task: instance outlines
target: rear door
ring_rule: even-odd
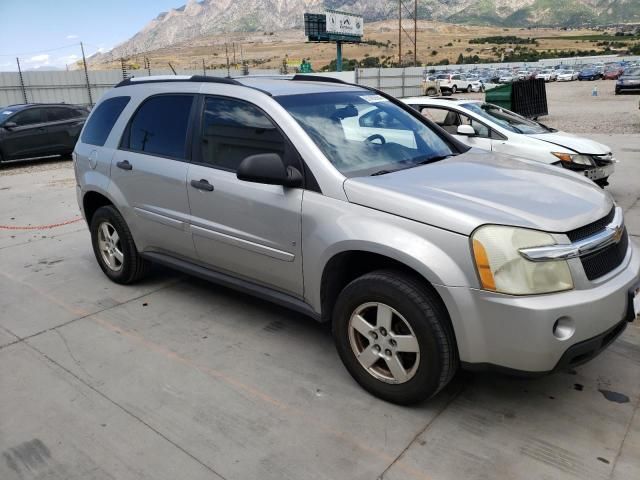
[[[3,154],[6,159],[16,159],[43,156],[51,154],[46,121],[42,107],[32,107],[20,111],[7,119],[7,122],[15,122],[17,126],[5,130],[2,145]]]
[[[271,119],[255,105],[241,100],[223,97],[209,96],[202,98],[200,124],[194,137],[194,159],[189,169],[187,181],[194,244],[200,261],[218,270],[300,297],[303,293],[301,235],[301,211],[304,189],[247,182],[237,179],[236,171],[241,161],[249,155],[264,153],[276,153],[282,156],[286,164],[295,166],[302,172],[298,155]]]
[[[73,150],[84,121],[84,117],[80,113],[80,111],[69,107],[46,107],[44,108],[48,131],[49,143],[52,151],[59,153],[69,153]]]
[[[194,251],[189,226],[189,207],[186,188],[186,179],[190,154],[191,114],[195,98],[194,94],[163,94],[150,97],[144,100],[133,115],[123,134],[119,149],[115,154],[112,162],[111,175],[113,187],[122,197],[121,204],[126,205],[124,214],[140,250],[164,252],[179,257],[194,258]]]

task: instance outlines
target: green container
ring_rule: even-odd
[[[491,89],[486,91],[485,98],[485,102],[497,105],[508,110],[512,110],[512,84],[506,84]]]

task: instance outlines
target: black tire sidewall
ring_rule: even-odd
[[[428,296],[422,294],[421,298],[431,307],[426,312],[412,295],[407,295],[406,287],[411,283],[400,282],[400,289],[397,281],[388,281],[394,277],[380,275],[374,272],[353,281],[342,291],[334,308],[333,321],[333,333],[338,352],[347,369],[358,383],[366,390],[374,395],[390,402],[404,405],[412,404],[426,399],[439,391],[445,354],[439,339],[446,338],[441,322],[448,320],[437,318],[438,310]],[[389,305],[401,314],[411,326],[417,338],[420,350],[420,363],[415,374],[408,382],[401,384],[389,384],[377,379],[367,372],[359,363],[349,344],[348,327],[350,316],[356,308],[366,302],[380,302]],[[419,292],[414,288],[414,294]],[[448,348],[455,348],[452,344]]]
[[[91,239],[92,245],[96,259],[100,267],[107,277],[117,283],[130,283],[135,276],[138,259],[138,253],[130,232],[122,215],[112,206],[105,206],[98,209],[92,217],[90,227]],[[118,271],[114,271],[105,264],[98,246],[98,229],[104,221],[108,221],[115,229],[119,236],[124,259],[122,268]]]

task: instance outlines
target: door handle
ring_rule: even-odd
[[[203,179],[199,180],[191,180],[190,184],[193,187],[200,190],[210,191],[214,191],[214,186],[209,183],[206,179]]]
[[[133,166],[126,160],[122,161],[120,161],[116,164],[118,168],[125,170],[132,170]]]

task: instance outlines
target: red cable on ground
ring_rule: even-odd
[[[59,223],[54,224],[31,226],[20,226],[0,225],[0,230],[45,230],[63,226],[81,221],[83,217],[78,217],[73,219]]]

